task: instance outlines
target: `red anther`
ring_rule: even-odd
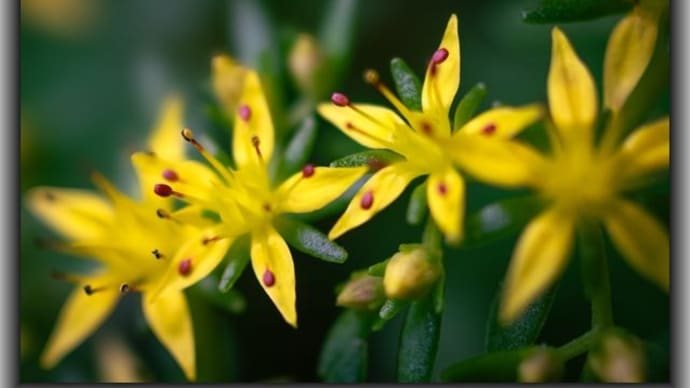
[[[343,107],[349,105],[350,101],[348,97],[344,94],[336,92],[334,92],[331,96],[331,100],[333,104]]]
[[[361,198],[360,203],[361,208],[365,210],[367,210],[371,208],[373,204],[374,198],[373,193],[370,189],[369,191],[365,192]]]
[[[262,276],[262,280],[263,284],[267,287],[272,287],[275,283],[275,276],[273,272],[267,269],[266,269]]]
[[[167,169],[162,172],[162,177],[167,180],[171,182],[174,182],[178,180],[180,178],[179,177],[175,171],[170,169]]]
[[[482,128],[481,133],[485,135],[489,135],[493,134],[496,130],[497,128],[495,124],[491,123]]]
[[[192,259],[188,258],[181,261],[178,266],[178,273],[183,276],[186,276],[190,274],[192,269]]]
[[[249,106],[245,105],[241,105],[238,109],[238,113],[240,117],[244,122],[248,121],[251,117],[252,112]]]
[[[432,132],[432,127],[430,123],[426,122],[422,122],[421,127],[422,130],[425,134],[430,135]]]
[[[448,50],[444,48],[440,48],[433,53],[431,60],[432,64],[436,65],[440,64],[446,60],[449,54]]]
[[[445,196],[447,193],[448,189],[446,184],[442,182],[438,184],[437,189],[439,194],[443,196]]]
[[[173,190],[172,189],[169,185],[165,184],[156,184],[154,187],[154,193],[162,197],[168,197],[173,194]]]
[[[303,167],[302,171],[302,175],[304,178],[308,178],[314,175],[315,171],[315,168],[313,164],[307,164]]]
[[[387,164],[383,161],[379,159],[375,158],[374,158],[367,161],[367,165],[368,165],[370,171],[374,172],[378,171],[387,166]]]

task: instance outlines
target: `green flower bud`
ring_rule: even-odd
[[[415,299],[425,294],[438,279],[442,271],[441,264],[438,260],[430,260],[428,253],[422,247],[414,249],[396,253],[390,260],[386,268],[383,280],[384,288],[386,294],[389,298],[396,299]]]
[[[521,362],[518,367],[518,378],[520,382],[526,382],[530,383],[559,381],[562,375],[563,369],[563,361],[553,348],[544,346],[540,346],[532,349]]]
[[[372,310],[376,310],[383,304],[385,297],[383,290],[383,283],[381,278],[364,274],[364,275],[353,278],[347,283],[337,297],[336,305],[350,308]]]
[[[602,334],[600,340],[594,346],[588,355],[587,365],[602,382],[634,383],[644,382],[646,373],[645,368],[646,361],[644,354],[643,344],[638,338],[620,329],[614,329]]]

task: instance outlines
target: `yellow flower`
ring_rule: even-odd
[[[351,138],[366,147],[391,150],[403,156],[406,160],[386,166],[372,176],[355,196],[345,212],[329,233],[329,238],[336,238],[348,231],[366,222],[396,199],[414,178],[429,174],[427,184],[427,198],[432,217],[447,239],[452,242],[459,242],[463,236],[462,223],[464,208],[465,183],[461,175],[456,172],[450,154],[466,148],[476,151],[477,158],[465,158],[455,161],[462,166],[469,163],[481,164],[480,168],[486,167],[480,153],[487,137],[510,138],[540,117],[542,110],[540,106],[534,105],[519,108],[501,107],[483,113],[452,134],[449,119],[449,110],[460,83],[460,50],[456,15],[451,15],[439,48],[434,52],[428,64],[421,94],[422,112],[409,110],[389,89],[380,82],[375,72],[369,70],[365,75],[365,79],[387,98],[403,118],[387,108],[365,104],[352,104],[344,94],[334,92],[331,104],[321,104],[318,108],[319,113]],[[448,148],[448,143],[454,138],[456,150]]]
[[[578,57],[564,34],[557,27],[552,32],[553,41],[551,62],[548,78],[548,98],[553,126],[549,127],[552,150],[551,155],[542,155],[525,145],[521,145],[521,154],[511,159],[521,171],[530,172],[517,179],[511,178],[510,183],[501,175],[481,177],[487,182],[509,186],[528,186],[539,192],[549,205],[546,209],[527,225],[516,246],[508,272],[500,309],[500,319],[506,323],[512,321],[543,291],[560,275],[567,263],[577,224],[584,221],[598,220],[603,223],[614,244],[629,264],[643,276],[666,290],[669,286],[669,244],[667,232],[661,224],[640,207],[624,197],[624,193],[640,186],[645,175],[669,167],[669,119],[664,118],[638,128],[620,144],[613,126],[606,126],[599,143],[595,142],[595,125],[597,114],[597,98],[595,84],[587,68]],[[612,38],[607,49],[607,61],[619,62],[610,54],[630,52],[617,45],[631,42]],[[610,89],[621,89],[621,84],[630,82],[620,75],[616,82],[607,84],[604,95],[610,95]],[[644,50],[635,50],[641,57],[628,55],[628,61],[646,61]],[[633,13],[618,25],[625,25],[639,14]]]
[[[243,90],[235,115],[235,123],[232,148],[236,169],[226,167],[213,156],[195,139],[191,130],[182,130],[182,136],[195,147],[212,166],[213,171],[202,165],[199,172],[183,171],[191,166],[183,163],[162,163],[158,158],[142,155],[138,156],[150,175],[158,179],[165,168],[179,173],[180,179],[173,182],[155,184],[154,192],[162,196],[174,196],[217,213],[222,221],[217,225],[213,239],[220,239],[246,233],[251,233],[251,263],[258,281],[288,323],[296,328],[297,323],[294,267],[289,249],[285,241],[272,225],[276,218],[285,213],[305,213],[320,209],[338,197],[366,172],[366,168],[336,168],[316,167],[310,164],[278,186],[270,184],[268,167],[273,155],[274,143],[274,131],[268,106],[257,73],[247,69]],[[179,289],[191,284],[192,279],[178,276],[173,267],[166,276],[165,288]],[[209,262],[203,265],[206,275],[218,264],[220,259],[209,257]]]
[[[57,274],[60,278],[80,285],[71,294],[61,311],[56,326],[41,357],[41,366],[51,368],[94,331],[113,310],[118,300],[127,292],[141,292],[143,312],[155,335],[171,353],[189,380],[195,379],[195,353],[192,323],[184,293],[178,289],[160,295],[152,302],[153,291],[160,289],[166,269],[171,268],[182,277],[193,277],[207,257],[211,262],[227,250],[229,242],[223,241],[213,244],[201,244],[202,239],[209,233],[203,227],[210,224],[202,218],[199,210],[191,207],[172,214],[172,202],[149,194],[149,190],[144,190],[144,199],[135,201],[115,189],[110,182],[100,175],[93,173],[93,181],[107,196],[83,190],[42,187],[32,189],[28,194],[28,207],[34,214],[64,237],[67,241],[50,243],[56,249],[96,260],[101,265],[98,270],[88,275]],[[173,143],[171,134],[177,134],[181,119],[181,102],[175,99],[167,101],[159,127],[148,142],[152,152],[172,158],[183,157],[183,142]],[[162,218],[179,212],[198,225],[176,223]],[[147,189],[146,181],[140,181],[141,187]]]

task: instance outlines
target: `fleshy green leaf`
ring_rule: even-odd
[[[413,225],[419,225],[424,219],[427,213],[428,206],[427,208],[426,185],[427,185],[426,180],[417,186],[412,193],[408,205],[406,216],[407,223]]]
[[[529,195],[496,202],[486,206],[466,218],[466,233],[465,244],[479,244],[488,242],[497,238],[519,230],[542,208],[542,202],[537,196]]]
[[[222,292],[228,292],[239,278],[250,260],[249,244],[250,240],[249,235],[247,234],[236,239],[227,254],[228,259],[228,263],[222,274],[219,282],[218,283],[218,289]]]
[[[332,241],[324,234],[317,229],[309,225],[293,219],[284,217],[276,219],[274,223],[281,236],[293,247],[302,252],[323,260],[336,263],[343,263],[348,257],[347,251],[339,245]]]
[[[407,302],[399,300],[387,299],[379,311],[378,315],[381,319],[388,320],[392,319],[407,303]]]
[[[364,165],[368,165],[370,169],[375,171],[393,163],[403,160],[403,157],[393,151],[385,150],[368,150],[361,152],[352,154],[336,160],[330,163],[330,167],[355,167]]]
[[[483,83],[478,83],[464,95],[458,104],[455,110],[453,124],[453,131],[458,130],[472,118],[486,96],[487,90]]]
[[[227,311],[237,314],[243,312],[246,306],[246,301],[240,293],[234,290],[229,290],[222,293],[217,286],[219,280],[214,276],[208,276],[197,283],[195,288],[198,293],[215,306]]]
[[[525,11],[522,16],[524,21],[528,23],[551,23],[580,21],[594,19],[613,14],[627,12],[635,3],[635,1],[629,0],[541,0],[538,7],[530,11]]]
[[[391,74],[394,81],[395,87],[398,95],[402,101],[410,110],[421,111],[422,107],[421,96],[422,86],[421,82],[417,76],[401,58],[395,58],[391,60],[390,68]]]
[[[302,168],[311,154],[317,135],[317,130],[316,121],[313,114],[305,118],[295,132],[282,155],[277,181],[281,181],[288,176]]]
[[[461,361],[443,370],[440,377],[442,382],[515,382],[517,378],[517,368],[525,353],[528,349],[496,352],[484,354]]]
[[[429,293],[422,299],[412,302],[406,317],[401,334],[398,352],[398,358],[397,381],[404,383],[422,383],[430,381],[434,366],[440,333],[441,313],[435,311],[434,297],[433,293]]]
[[[385,273],[385,269],[388,263],[389,259],[382,261],[373,265],[369,267],[367,271],[368,275],[380,277],[383,277]]]
[[[319,376],[327,383],[352,383],[365,381],[366,375],[368,358],[367,349],[367,338],[370,332],[371,314],[347,309],[340,315],[330,330],[325,341],[319,358],[318,371]]]
[[[506,350],[513,350],[529,346],[533,344],[537,338],[547,318],[555,297],[557,284],[531,304],[520,317],[507,327],[502,326],[499,322],[497,316],[498,307],[500,300],[500,291],[496,293],[489,315],[486,339],[486,350],[490,352]]]

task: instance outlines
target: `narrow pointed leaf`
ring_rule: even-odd
[[[527,349],[496,352],[484,354],[464,360],[450,366],[441,372],[440,378],[442,382],[515,382],[517,378],[517,368]]]
[[[309,225],[293,219],[283,217],[275,220],[275,226],[281,235],[288,243],[291,246],[302,252],[323,260],[336,263],[343,263],[348,257],[347,251],[339,245],[332,241],[324,234],[317,229]]]
[[[367,273],[372,276],[383,277],[385,273],[385,269],[388,263],[389,259],[380,262],[373,265],[368,268]]]
[[[492,240],[519,230],[533,217],[534,217],[543,206],[541,200],[537,197],[530,195],[496,202],[486,206],[468,217],[466,221],[466,231],[465,244],[479,244],[488,242]]]
[[[310,115],[304,119],[293,135],[283,154],[280,166],[277,180],[281,182],[285,178],[301,169],[308,160],[314,146],[318,132],[314,116]]]
[[[415,225],[419,225],[424,219],[428,211],[426,192],[427,194],[426,181],[418,186],[414,189],[409,201],[406,216],[406,220],[408,224]]]
[[[403,157],[392,151],[380,149],[382,150],[369,150],[352,154],[336,160],[330,163],[330,167],[355,167],[364,165],[368,165],[371,170],[375,171],[393,163],[403,160]]]
[[[389,299],[388,298],[379,311],[379,317],[385,320],[389,320],[393,318],[407,303],[404,301]]]
[[[341,314],[331,328],[327,336],[319,358],[318,369],[319,376],[327,383],[349,383],[362,382],[366,377],[368,354],[367,338],[370,332],[370,323],[373,315],[348,309]]]
[[[421,96],[422,86],[421,82],[417,76],[401,58],[395,58],[391,61],[390,68],[391,74],[393,78],[396,90],[398,95],[404,104],[410,109],[416,111],[421,111],[422,107]]]
[[[628,0],[541,0],[537,8],[532,10],[523,12],[523,21],[530,23],[545,23],[568,22],[580,21],[594,19],[613,14],[622,13],[628,11],[636,2]]]
[[[250,260],[250,239],[248,234],[235,240],[227,255],[228,259],[228,263],[222,274],[219,282],[218,283],[218,289],[222,292],[228,292],[239,278]]]
[[[485,98],[487,93],[487,89],[483,83],[478,83],[466,93],[457,106],[454,114],[453,127],[453,131],[456,131],[469,121],[473,116]]]
[[[434,296],[432,292],[422,299],[412,302],[406,317],[401,334],[398,352],[398,358],[397,381],[404,383],[421,383],[430,382],[434,366],[440,333],[441,313],[435,311]]]

